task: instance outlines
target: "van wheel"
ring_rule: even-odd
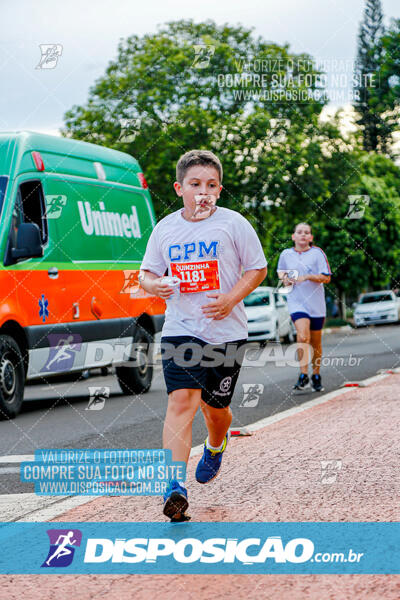
[[[135,356],[138,366],[132,367],[116,367],[116,373],[119,384],[124,394],[130,395],[134,394],[145,393],[150,389],[153,373],[153,367],[149,364],[148,345],[153,343],[153,336],[147,331],[143,327],[139,326],[132,340],[136,348]]]
[[[25,375],[23,363],[23,358],[19,347],[12,337],[5,335],[0,335],[0,419],[10,419],[15,417],[20,411],[23,402]]]

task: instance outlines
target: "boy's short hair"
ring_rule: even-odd
[[[220,183],[222,183],[223,171],[222,164],[216,155],[212,152],[208,150],[199,150],[195,149],[187,152],[180,157],[176,166],[176,179],[181,185],[188,169],[193,166],[199,165],[208,166],[212,166],[218,171]]]

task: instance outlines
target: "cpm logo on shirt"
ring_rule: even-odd
[[[197,242],[181,243],[177,243],[173,244],[168,247],[169,258],[171,262],[175,261],[190,260],[194,258],[217,257],[220,249],[220,241],[214,241],[208,242],[204,241],[195,241]]]

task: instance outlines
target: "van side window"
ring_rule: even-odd
[[[8,177],[4,176],[0,176],[0,216],[2,211],[2,210],[8,181]]]
[[[41,235],[41,239],[43,244],[47,242],[48,237],[47,222],[45,215],[45,205],[42,187],[40,181],[28,181],[21,184],[18,191],[15,207],[16,217],[16,228],[21,222],[30,223],[34,223],[38,225]],[[13,214],[13,225],[14,223],[14,212]]]
[[[17,231],[19,226],[23,221],[23,214],[21,193],[19,188],[18,192],[12,215],[11,227],[10,236],[10,241],[11,247],[16,247],[17,239]]]

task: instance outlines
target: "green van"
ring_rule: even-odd
[[[138,283],[138,275],[148,238],[155,224],[155,218],[148,186],[137,161],[127,154],[78,140],[28,132],[0,133],[0,418],[12,418],[19,412],[23,399],[24,381],[114,364],[122,392],[129,394],[146,392],[151,386],[152,372],[145,349],[163,325],[165,302],[144,292]]]

